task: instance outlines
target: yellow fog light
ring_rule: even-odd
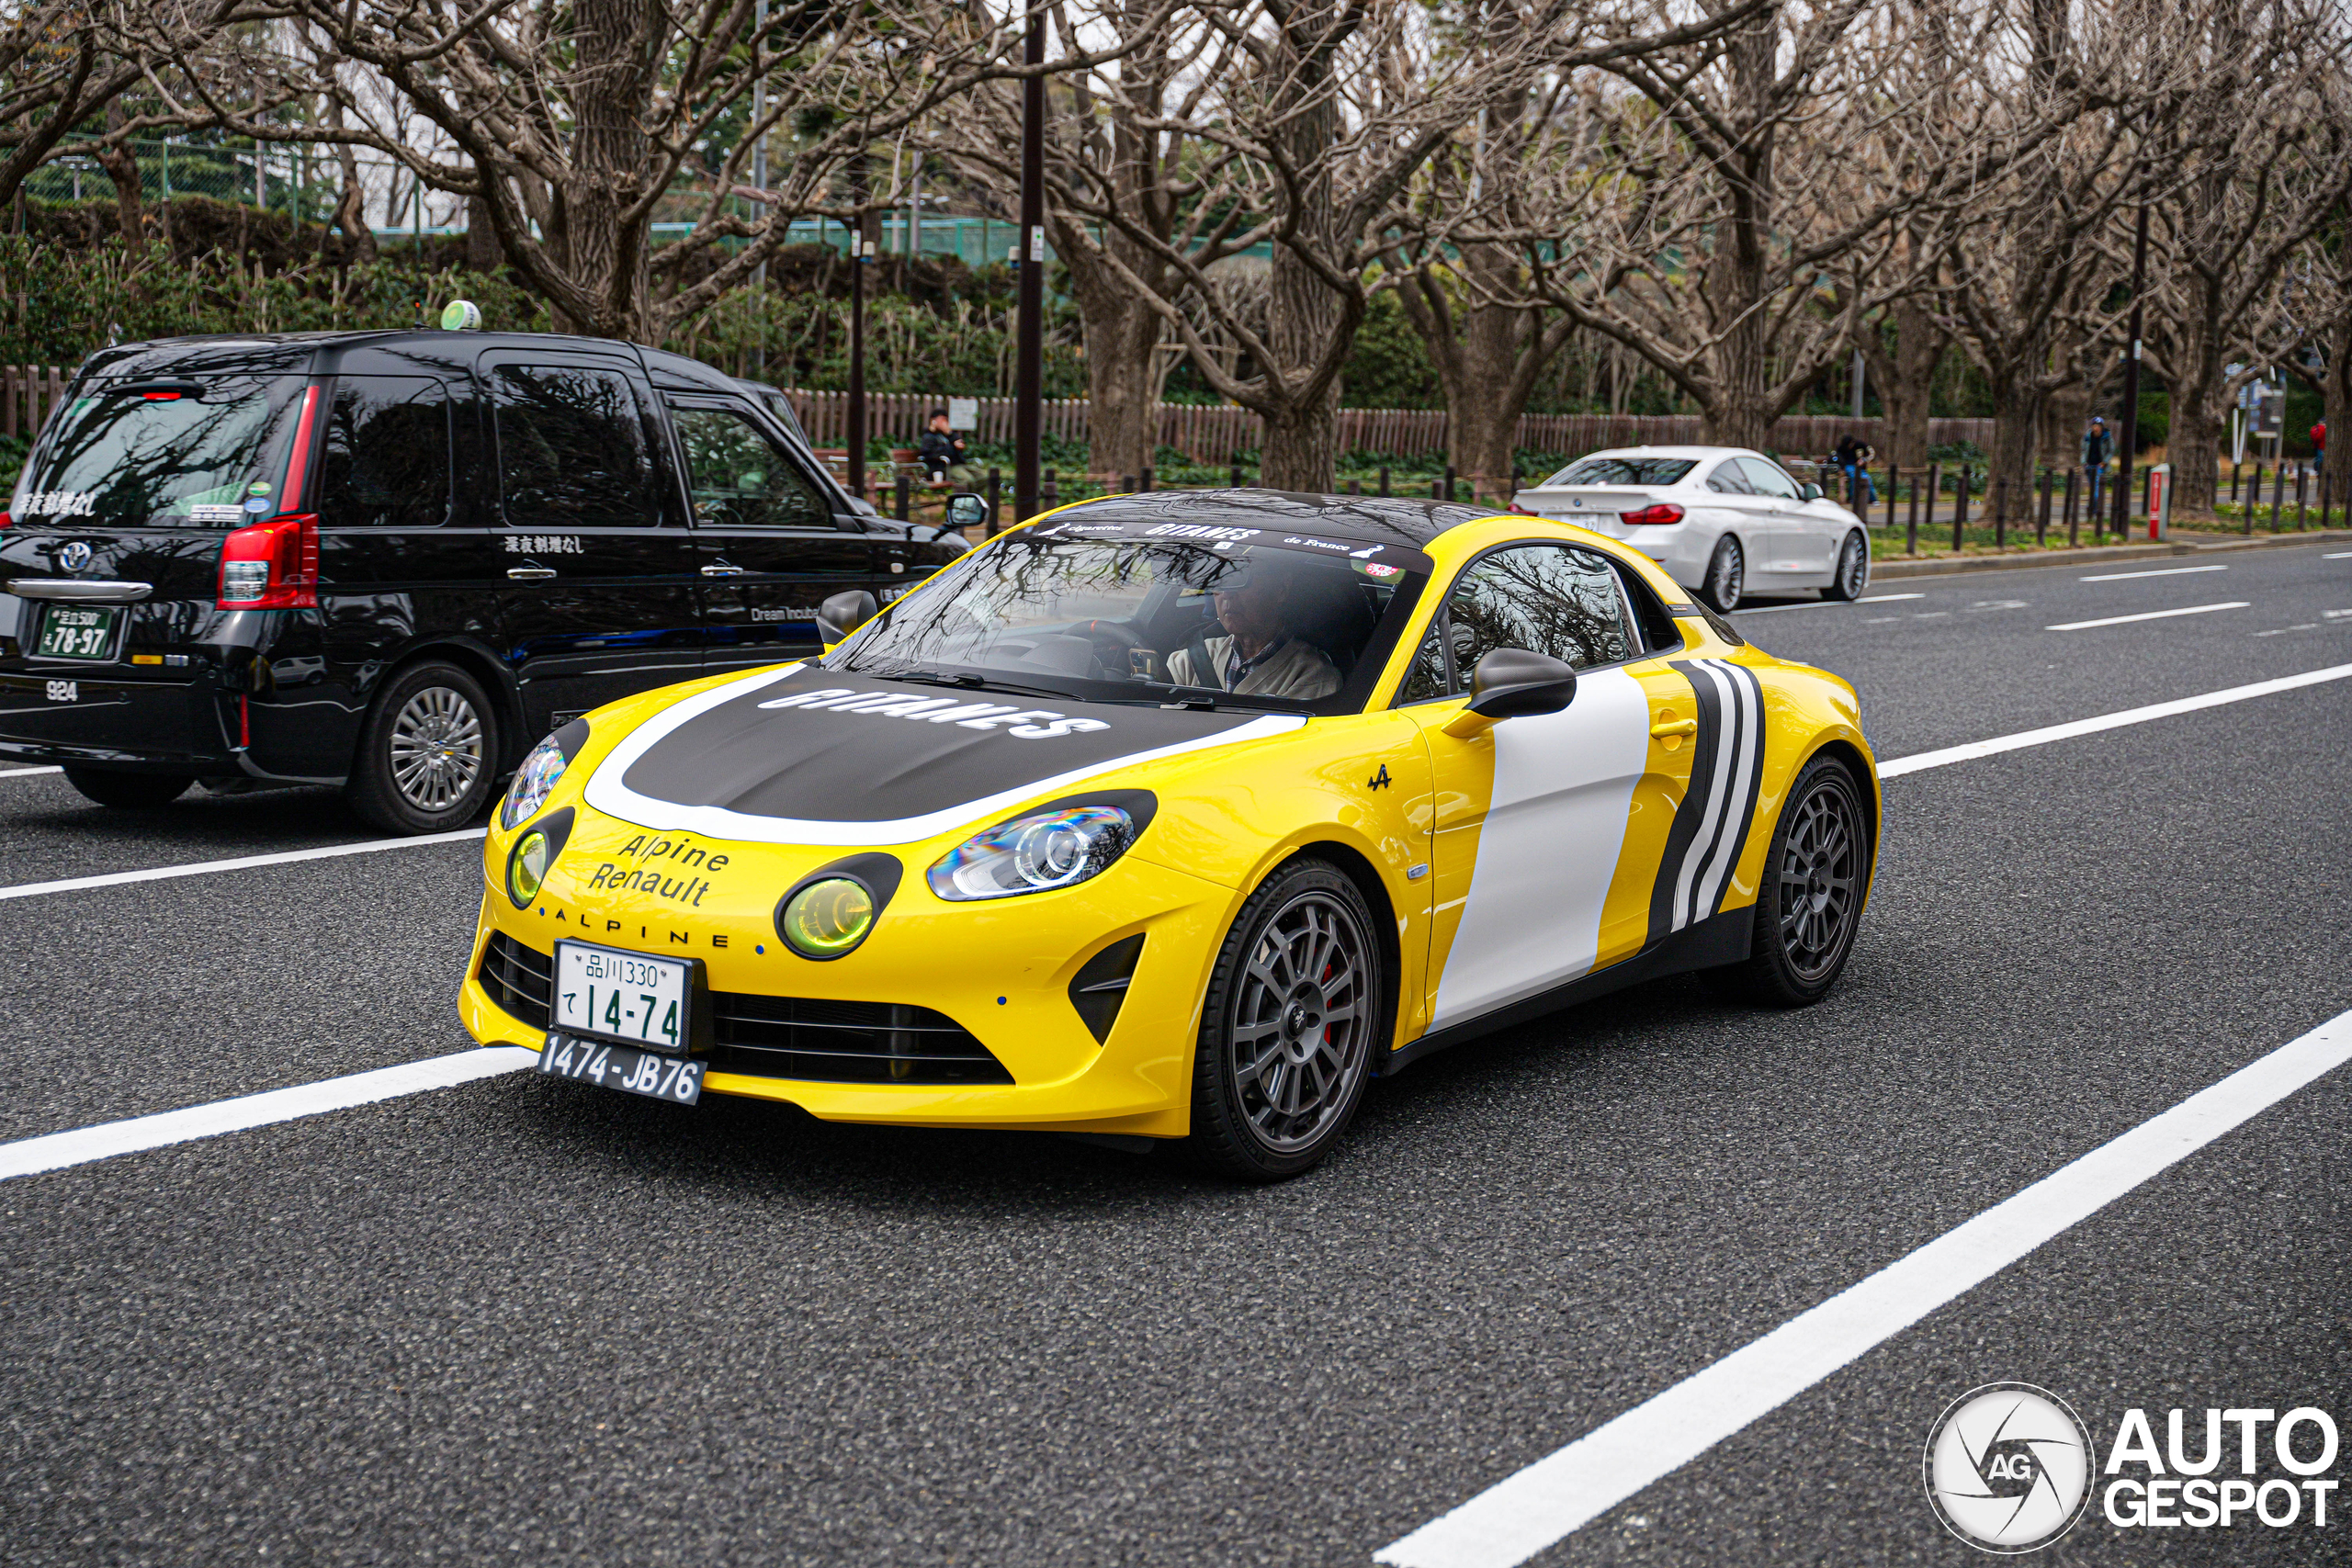
[[[549,843],[545,832],[535,830],[526,836],[516,847],[510,861],[510,884],[514,899],[519,906],[527,906],[535,899],[541,887],[551,856]]]
[[[804,957],[821,960],[841,957],[860,943],[871,929],[876,914],[875,897],[865,884],[848,877],[822,877],[795,891],[786,900],[776,920],[779,932],[787,944]]]

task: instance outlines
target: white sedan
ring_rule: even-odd
[[[1721,612],[1731,612],[1747,593],[1819,588],[1829,598],[1855,600],[1869,585],[1870,552],[1865,525],[1852,512],[1823,497],[1818,486],[1797,481],[1772,460],[1752,450],[1710,446],[1644,446],[1593,453],[1516,496],[1517,510],[1574,524],[1623,541],[1657,561],[1675,580]]]

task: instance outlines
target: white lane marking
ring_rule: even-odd
[[[2324,619],[2333,620],[2348,616],[2352,616],[2352,608],[2323,611]]]
[[[2049,626],[2043,629],[2053,631],[2065,631],[2095,628],[2130,623],[2247,607],[2250,602],[2223,602],[2209,604],[2183,607]]]
[[[1734,611],[1733,615],[1752,615],[1808,608],[1828,607],[1845,602],[1825,598],[1820,600],[1772,605],[1763,605]],[[1858,604],[1871,604],[1926,598],[1925,592],[1906,592],[1868,596],[1851,602]]]
[[[1512,1568],[1769,1414],[2056,1236],[2352,1058],[2352,1011],[2338,1016],[2109,1142],[1735,1352],[1523,1469],[1374,1554],[1376,1562],[1402,1568]]]
[[[0,1144],[0,1179],[65,1168],[453,1086],[532,1066],[537,1054],[521,1046],[481,1048],[178,1110]]]
[[[2083,576],[2077,580],[2086,582],[2095,582],[2228,570],[2227,564],[2208,565],[2107,573]]]
[[[2345,664],[2082,719],[1881,762],[1878,774],[1883,779],[2048,743],[2352,677],[2352,664]]]
[[[2,900],[275,865],[414,847],[422,847],[481,839],[487,829],[478,828],[435,834],[324,846],[305,850],[188,863],[0,887]]]
[[[1864,604],[1872,604],[1921,599],[1927,596],[1924,592],[1917,592],[1892,593],[1866,596],[1857,602]]]
[[[2323,555],[2322,559],[2331,559],[2352,558],[2352,550],[2343,552],[2330,552]]]
[[[17,777],[62,773],[62,770],[61,766],[32,766],[0,770],[0,777]]]

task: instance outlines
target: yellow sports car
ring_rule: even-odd
[[[1872,874],[1880,795],[1854,691],[1841,679],[1759,652],[1635,550],[1574,526],[1459,505],[1240,491],[1119,496],[1062,509],[989,542],[877,614],[866,594],[840,595],[816,612],[831,645],[822,658],[671,687],[598,709],[544,740],[519,770],[486,839],[486,893],[461,1013],[477,1040],[538,1048],[543,1072],[690,1104],[705,1091],[787,1100],[828,1120],[1068,1131],[1125,1141],[1178,1140],[1202,1164],[1248,1180],[1295,1175],[1331,1149],[1373,1079],[1434,1050],[1617,987],[1676,971],[1722,968],[1766,1001],[1800,1005],[1826,993],[1849,955]]]

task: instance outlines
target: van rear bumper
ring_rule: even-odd
[[[234,734],[235,699],[208,675],[193,681],[122,680],[66,671],[0,674],[0,760],[18,762],[87,765],[130,771],[214,776],[249,773],[240,761]]]

